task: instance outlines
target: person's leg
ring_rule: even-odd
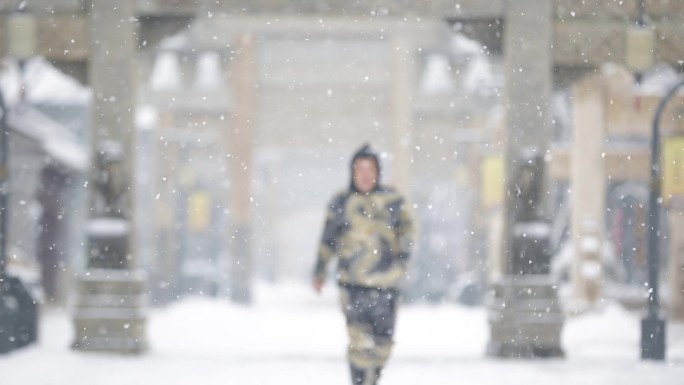
[[[375,368],[374,375],[376,383],[391,354],[392,348],[394,344],[393,339],[396,321],[396,293],[392,290],[381,290],[377,292],[371,313],[373,331],[373,365]]]
[[[347,355],[350,367],[352,380],[352,385],[371,385],[375,384],[376,372],[374,351],[375,347],[375,341],[373,333],[373,327],[368,317],[368,311],[370,303],[367,297],[367,290],[359,288],[343,288],[341,291],[341,304],[346,318],[349,341]]]
[[[350,363],[352,382],[353,385],[375,385],[377,380],[376,369],[374,368],[359,368]]]

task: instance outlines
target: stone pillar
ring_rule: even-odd
[[[603,246],[605,219],[606,176],[604,158],[605,129],[604,96],[605,90],[601,80],[594,75],[585,78],[573,87],[573,142],[571,152],[571,178],[570,183],[572,190],[571,238],[574,252],[571,274],[576,305],[580,307],[593,304],[601,297],[602,266],[601,257]]]
[[[133,0],[125,0],[114,3],[107,0],[91,0],[89,10],[89,35],[92,54],[89,72],[89,77],[94,96],[92,122],[93,146],[93,169],[88,184],[91,192],[90,205],[91,215],[87,228],[87,271],[78,281],[78,301],[74,317],[75,335],[74,348],[85,351],[100,351],[138,354],[146,349],[144,304],[145,278],[137,265],[133,226],[134,150],[135,146],[134,103],[135,83],[133,61],[137,47]]]
[[[505,113],[506,127],[505,165],[505,186],[511,186],[511,176],[515,174],[520,166],[521,152],[530,149],[540,154],[546,154],[551,136],[551,115],[550,104],[552,92],[553,45],[553,1],[520,0],[508,0],[504,34]],[[515,193],[510,191],[505,195],[504,210],[503,260],[506,267],[505,273],[511,273],[510,240],[512,215],[515,210]]]
[[[669,296],[670,318],[680,320],[684,319],[684,202],[678,201],[670,205],[668,209],[669,230],[669,249],[670,253],[669,258]]]
[[[506,11],[504,46],[504,68],[506,80],[505,98],[507,139],[506,143],[505,168],[506,189],[504,209],[502,260],[504,264],[504,275],[492,284],[493,294],[490,303],[490,339],[487,349],[489,355],[506,357],[529,356],[561,356],[560,337],[563,321],[555,284],[548,273],[548,261],[550,254],[548,247],[548,229],[545,174],[543,164],[549,145],[551,133],[551,116],[550,105],[552,89],[553,47],[553,2],[533,0],[508,0]],[[537,191],[535,201],[525,199],[526,191]],[[540,265],[520,270],[521,261]],[[534,159],[541,164],[524,173]],[[526,180],[516,180],[526,175]]]
[[[553,48],[553,2],[533,0],[508,0],[507,7],[504,41],[504,69],[506,81],[505,96],[507,141],[506,152],[506,177],[510,176],[517,169],[520,150],[532,147],[536,148],[541,154],[545,154],[549,146],[551,134],[551,115],[550,104],[552,92]]]
[[[416,57],[414,42],[412,38],[405,33],[399,32],[393,40],[391,50],[393,56],[392,60],[393,70],[391,78],[392,104],[391,148],[393,157],[392,168],[392,178],[391,183],[395,186],[409,199],[411,195],[412,136],[414,112],[414,101],[416,78],[416,67],[415,63]]]
[[[233,66],[233,76],[235,96],[233,123],[228,137],[230,150],[231,202],[230,206],[231,220],[229,239],[232,262],[230,268],[230,297],[234,302],[243,303],[250,303],[252,298],[251,284],[252,274],[252,257],[251,246],[252,230],[251,226],[252,210],[251,180],[252,170],[252,132],[255,126],[257,87],[256,43],[255,38],[252,34],[243,34],[238,37],[235,46],[236,57]]]

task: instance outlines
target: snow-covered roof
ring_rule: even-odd
[[[161,51],[155,60],[150,81],[150,86],[153,91],[166,91],[179,90],[181,87],[181,73],[179,59],[177,53],[169,51]]]
[[[0,73],[0,83],[7,105],[13,105],[19,102],[22,81],[25,85],[25,97],[27,102],[34,103],[71,104],[86,104],[90,102],[92,95],[91,89],[81,84],[75,79],[63,73],[43,57],[35,56],[27,59],[22,73],[16,60],[12,59],[3,60]]]
[[[436,53],[427,57],[425,68],[421,77],[419,89],[422,94],[440,95],[453,93],[461,90],[457,90],[452,77],[452,60],[456,60],[456,70],[461,73],[460,80],[462,91],[472,94],[483,87],[503,86],[493,68],[490,59],[485,53],[481,44],[458,33],[453,35],[448,48],[448,53]]]
[[[451,76],[451,67],[448,58],[443,55],[436,54],[428,56],[419,88],[420,91],[425,94],[448,94],[454,92],[455,90],[454,82]]]
[[[23,104],[10,110],[7,116],[7,122],[10,128],[14,131],[22,134],[34,140],[40,144],[45,152],[55,161],[71,169],[78,171],[86,171],[90,163],[89,154],[85,146],[81,145],[75,134],[28,104]]]
[[[483,52],[483,48],[481,44],[475,40],[471,39],[460,33],[455,33],[452,37],[450,44],[451,51],[457,54],[464,55],[474,55],[479,54]]]
[[[661,96],[665,94],[671,86],[677,83],[682,78],[672,66],[666,63],[660,62],[655,64],[643,73],[643,77],[638,85],[633,81],[633,73],[621,64],[612,63],[606,63],[601,66],[601,74],[608,77],[614,77],[621,76],[619,84],[624,87],[629,87],[634,94],[643,95],[656,95]],[[684,90],[679,89],[679,94],[684,94]]]
[[[640,91],[647,94],[657,94],[661,95],[666,93],[670,87],[672,87],[677,81],[681,79],[675,69],[670,65],[666,63],[658,63],[654,65],[645,73],[639,86]]]
[[[217,90],[223,88],[224,82],[221,66],[221,58],[217,52],[204,52],[199,57],[197,61],[197,68],[194,86],[197,90],[207,90],[205,91]]]
[[[177,33],[170,37],[164,39],[160,44],[160,48],[163,50],[178,51],[188,49],[194,45],[193,38],[189,30],[184,30]]]

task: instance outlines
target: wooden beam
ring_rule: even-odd
[[[556,20],[555,26],[554,49],[554,63],[559,66],[591,66],[595,67],[605,63],[612,62],[620,63],[624,62],[626,54],[626,31],[632,25],[625,21],[604,21],[597,19],[586,19],[574,21]],[[682,66],[681,59],[684,55],[684,45],[678,43],[684,35],[684,24],[681,18],[676,20],[654,22],[657,36],[655,51],[656,61],[665,61],[675,66]]]
[[[626,22],[606,22],[598,20],[584,20],[568,21],[556,20],[554,32],[554,65],[565,67],[595,67],[608,62],[623,62],[625,55],[625,42],[626,30],[630,24]],[[81,61],[87,58],[89,54],[87,45],[83,43],[86,30],[85,16],[81,14],[39,17],[40,53],[53,60],[70,60]],[[684,35],[684,23],[680,21],[666,21],[654,23],[658,37],[656,44],[656,60],[668,62],[676,67],[683,67],[684,44],[680,44],[680,37]],[[287,22],[283,19],[277,23],[261,27],[260,20],[266,20],[261,16],[251,20],[253,28],[267,31],[276,30],[279,23],[282,28],[289,27],[299,30],[306,29],[306,24],[316,30],[316,26],[306,22],[305,18],[300,18],[296,21]],[[226,23],[235,21],[238,23],[227,29],[250,28],[250,22],[243,17],[225,19]],[[348,29],[354,29],[347,23],[334,23],[327,26],[330,31],[336,26]],[[379,23],[388,25],[389,19],[384,19]],[[364,28],[356,28],[360,31]]]
[[[620,21],[624,22],[630,20],[634,21],[638,18],[640,0],[598,1],[572,0],[555,0],[556,6],[556,18],[560,20],[602,19],[606,21]],[[649,0],[644,2],[645,10],[650,20],[676,19],[680,19],[684,12],[684,2],[680,1],[666,0]]]
[[[505,11],[505,2],[501,0],[493,0],[485,2],[478,0],[426,0],[385,2],[377,0],[369,0],[350,3],[337,0],[261,0],[223,1],[216,4],[198,5],[196,0],[136,0],[136,11],[141,15],[193,15],[200,9],[211,9],[240,14],[275,13],[295,15],[315,12],[321,15],[339,15],[348,16],[357,14],[370,15],[374,10],[378,15],[407,14],[472,18],[501,18]],[[598,2],[591,2],[576,0],[554,0],[555,16],[559,19],[575,19],[598,18],[609,20],[626,20],[637,19],[639,0],[629,0]],[[27,10],[34,13],[52,14],[57,13],[71,13],[83,11],[87,4],[85,0],[31,0],[25,4]],[[654,20],[677,18],[684,13],[684,2],[668,0],[649,0],[645,5],[648,16]],[[18,9],[23,0],[5,0],[0,3],[0,12],[11,12]]]
[[[387,16],[408,16],[435,18],[499,18],[503,16],[505,9],[503,0],[491,0],[484,2],[477,0],[427,0],[383,2],[378,0],[353,2],[334,0],[251,0],[249,1],[235,1],[211,2],[204,6],[203,12],[223,13],[234,15],[272,15],[276,14],[283,17],[291,16],[314,15],[324,17],[334,16],[355,17],[377,16],[381,18]],[[138,4],[138,14],[152,16],[175,15],[192,15],[196,13],[198,8],[196,0],[140,0]]]
[[[604,157],[606,174],[609,181],[624,181],[647,182],[650,178],[650,149],[646,146],[635,146],[631,148],[620,148],[606,149]],[[549,179],[556,181],[568,181],[570,176],[570,152],[568,147],[553,147],[551,150],[551,159],[548,165]]]
[[[298,29],[317,28],[310,20],[313,15],[342,21],[321,27],[330,30],[337,28],[355,29],[349,20],[372,20],[374,25],[388,26],[408,15],[407,21],[420,23],[429,20],[454,20],[476,22],[486,20],[503,19],[504,1],[448,0],[397,2],[384,6],[377,1],[367,1],[347,7],[347,3],[334,0],[283,1],[279,0],[255,0],[247,2],[224,2],[208,7],[216,16],[210,20],[223,19],[222,22],[235,24],[231,30],[258,28],[282,32],[285,27]],[[596,67],[608,62],[624,62],[626,33],[636,12],[636,0],[623,0],[622,4],[611,2],[556,1],[554,32],[554,66],[567,68]],[[65,0],[57,1],[40,0],[29,2],[27,7],[39,17],[39,52],[51,60],[66,62],[71,61],[83,62],[89,59],[89,48],[83,43],[86,32],[86,17],[83,0]],[[684,44],[679,43],[684,34],[684,2],[655,0],[647,2],[647,10],[653,21],[657,35],[655,54],[657,61],[666,62],[684,71]],[[199,10],[195,0],[140,0],[136,2],[136,14],[144,20],[154,18],[157,24],[167,22],[178,24],[179,16],[185,19],[194,17]],[[19,6],[20,0],[0,1],[0,32],[2,32],[5,16]],[[271,21],[271,28],[259,27],[266,18]],[[5,39],[0,39],[0,53],[5,52]],[[497,24],[491,28],[501,28]],[[278,20],[272,18],[277,14]]]
[[[85,5],[84,0],[32,0],[28,1],[24,0],[4,0],[0,2],[0,13],[7,13],[17,11],[23,3],[24,9],[33,14],[44,15],[67,14],[83,13]]]
[[[69,15],[59,15],[42,18],[38,24],[38,50],[39,54],[50,59],[64,62],[79,61],[85,61],[89,59],[90,55],[90,48],[88,44],[88,24],[85,16],[74,17]]]
[[[180,16],[195,16],[199,8],[196,0],[143,0],[145,1],[138,0],[136,3],[138,15],[142,16],[161,17],[171,16],[175,17]]]

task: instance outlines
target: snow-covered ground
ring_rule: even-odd
[[[0,385],[64,385],[93,384],[97,385],[178,384],[226,385],[311,384],[341,385],[349,383],[345,357],[346,337],[343,320],[336,303],[336,289],[330,285],[320,298],[302,285],[260,285],[255,290],[255,304],[250,307],[236,306],[223,299],[191,298],[164,309],[151,309],[149,315],[148,336],[151,349],[145,355],[134,357],[76,352],[69,349],[73,334],[70,313],[62,310],[46,310],[41,320],[41,339],[38,344],[0,357]],[[612,305],[596,312],[567,319],[562,342],[568,356],[564,359],[538,360],[505,360],[488,358],[484,354],[488,333],[485,308],[465,308],[453,305],[410,305],[400,309],[395,352],[382,381],[382,385],[489,384],[661,384],[684,384],[684,324],[668,323],[667,362],[644,362],[639,359],[640,316]]]

